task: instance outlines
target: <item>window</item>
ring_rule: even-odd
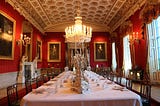
[[[115,49],[116,51],[115,46],[115,42],[113,42],[112,45],[112,70],[115,71],[117,66],[116,58],[116,54]]]
[[[128,35],[124,37],[123,40],[123,65],[125,73],[126,78],[129,74],[129,70],[130,70],[132,66],[131,61],[130,49],[129,40],[129,35]]]
[[[151,74],[153,72],[160,69],[160,29],[159,31],[160,27],[160,17],[156,18],[158,19],[152,21],[152,23],[148,24],[147,23],[148,38],[148,56],[149,68]]]

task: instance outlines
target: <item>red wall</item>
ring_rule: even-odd
[[[4,60],[0,59],[0,73],[12,72],[17,71],[19,67],[19,63],[20,57],[19,58],[20,54],[20,48],[17,44],[16,46],[16,39],[19,39],[20,37],[20,36],[22,29],[22,23],[24,19],[19,13],[12,8],[9,4],[4,1],[6,0],[0,0],[0,10],[4,12],[15,20],[16,22],[15,36],[14,43],[14,60]]]
[[[133,26],[133,32],[137,32],[139,33],[138,38],[141,40],[138,42],[135,41],[134,43],[135,51],[135,65],[139,66],[144,69],[146,68],[146,58],[147,60],[146,56],[147,58],[146,54],[147,56],[146,42],[146,38],[145,36],[147,35],[142,35],[142,33],[144,29],[142,29],[143,22],[142,21],[139,17],[140,13],[141,10],[136,11],[129,19],[132,22]],[[121,68],[123,64],[123,37],[119,37],[120,41],[120,45],[118,46],[119,58],[119,65],[120,67],[118,68]],[[144,39],[141,38],[144,36]],[[118,30],[117,31],[119,34]]]
[[[94,32],[92,35],[92,39],[90,43],[90,63],[92,67],[94,67],[98,64],[99,66],[103,65],[104,66],[111,66],[111,44],[109,38],[109,33]],[[47,33],[43,36],[36,28],[33,28],[33,33],[32,58],[34,59],[36,55],[36,40],[38,39],[42,40],[42,62],[38,62],[38,68],[44,67],[48,67],[47,56],[48,53],[47,49],[48,47],[47,43],[51,41],[56,42],[61,42],[61,62],[50,62],[50,65],[56,67],[65,67],[65,50],[66,46],[64,36],[63,38],[64,33],[63,32]],[[24,21],[24,17],[22,16],[7,3],[4,2],[4,0],[0,0],[0,10],[3,11],[16,20],[16,26],[15,37],[15,41],[20,38],[20,35],[22,31],[22,22]],[[20,48],[14,41],[14,60],[0,60],[0,73],[12,72],[17,71],[19,67],[20,55]],[[140,43],[136,43],[135,41],[135,60],[137,65],[142,67],[145,68],[146,60],[146,44],[145,39],[143,40],[144,39],[140,40]],[[95,62],[94,59],[94,42],[107,42],[107,61],[101,62]],[[140,34],[142,31],[141,26],[142,28],[142,20],[139,19],[139,15],[140,11],[137,11],[136,13],[129,18],[132,22],[133,24],[133,31],[135,32],[139,32],[139,37],[143,36]],[[123,58],[121,58],[122,51],[121,44],[119,47],[119,54],[120,62],[121,62]]]
[[[109,66],[111,66],[111,44],[109,40],[109,33],[98,32],[94,32],[92,35],[92,38],[90,44],[90,61],[91,67],[96,67],[97,63],[99,65],[97,66],[102,66],[102,65],[106,67]],[[100,62],[94,61],[94,42],[106,42],[107,44],[106,50],[108,51],[106,51],[107,55],[107,61],[104,61]]]
[[[16,21],[15,37],[14,42],[14,59],[12,60],[4,60],[0,59],[0,73],[4,73],[11,72],[19,71],[19,64],[21,59],[20,54],[20,46],[18,45],[16,45],[16,40],[20,39],[20,36],[22,32],[22,25],[24,24],[22,24],[24,20],[25,20],[23,16],[22,16],[14,9],[9,4],[4,1],[6,0],[0,0],[0,10],[2,11],[11,17]],[[42,35],[33,25],[33,33],[32,48],[32,58],[33,60],[36,56],[36,42],[38,38],[40,40],[43,41]],[[39,68],[43,67],[43,63],[42,62],[38,62],[38,68]]]
[[[61,68],[65,67],[65,51],[66,53],[65,49],[66,45],[65,42],[65,38],[63,37],[64,33],[62,32],[49,32],[44,35],[42,45],[43,43],[42,50],[43,53],[42,54],[43,67],[48,67],[48,64],[50,64],[49,68],[50,67],[63,67]],[[48,47],[48,42],[61,42],[61,62],[47,62]]]
[[[38,68],[47,67],[48,67],[47,56],[48,52],[47,50],[48,42],[61,42],[61,62],[49,62],[50,66],[57,67],[65,67],[65,47],[66,49],[65,38],[63,37],[64,33],[63,32],[47,33],[43,36],[34,26],[33,28],[33,32],[32,49],[32,59],[34,59],[36,55],[36,40],[38,39],[42,41],[42,62],[38,62]],[[0,10],[4,11],[7,14],[16,20],[16,28],[15,35],[14,52],[14,60],[0,60],[0,73],[14,72],[19,70],[19,63],[21,58],[20,55],[20,46],[16,45],[16,40],[20,38],[20,34],[22,33],[22,24],[24,20],[25,20],[23,16],[22,16],[14,9],[7,3],[2,0],[0,2]],[[110,63],[111,57],[111,52],[110,43],[108,43],[108,35],[110,34],[104,33],[93,33],[92,41],[90,43],[90,47],[91,53],[90,51],[91,59],[91,66],[94,67],[95,67],[97,63],[100,67],[102,65],[105,66],[110,66],[111,62]],[[107,42],[107,61],[103,62],[95,62],[94,59],[94,42]]]
[[[34,60],[35,57],[36,57],[37,54],[36,53],[37,51],[36,49],[38,49],[36,48],[37,47],[37,40],[42,41],[43,42],[43,34],[39,32],[35,27],[33,27],[33,38],[32,38],[33,40],[32,40],[32,60]],[[42,68],[43,67],[43,62],[42,61],[38,61],[38,63],[37,63],[37,68]],[[42,44],[43,45],[43,43]],[[43,52],[43,51],[42,51]],[[43,54],[43,53],[42,54]],[[42,57],[43,58],[43,57]]]
[[[140,10],[139,10],[135,12],[135,14],[130,17],[131,22],[132,20],[133,26],[133,30],[134,32],[138,32],[139,33],[138,37],[140,40],[139,42],[135,42],[134,44],[135,48],[135,61],[136,65],[137,65],[143,68],[144,70],[146,66],[146,58],[147,60],[146,56],[147,54],[146,43],[146,39],[142,39],[143,35],[142,35],[142,31],[145,29],[142,29],[143,22],[142,21],[139,17],[140,13]],[[145,38],[146,38],[146,37],[143,37]],[[147,35],[144,35],[145,36]]]
[[[43,67],[48,67],[48,64],[49,63],[50,65],[49,67],[63,67],[61,68],[65,67],[66,63],[65,62],[65,51],[66,53],[65,48],[66,48],[65,39],[63,36],[65,34],[62,32],[49,32],[51,33],[46,33],[46,34],[43,39],[44,39],[43,42],[43,49],[42,47],[43,55],[43,61],[42,59],[43,63]],[[111,50],[110,43],[108,39],[108,35],[110,34],[97,32],[96,34],[95,31],[92,35],[92,39],[90,43],[90,63],[92,67],[94,67],[98,64],[100,66],[110,66],[111,62]],[[48,52],[47,50],[48,46],[48,42],[61,42],[61,62],[53,62],[47,62],[47,56]],[[107,42],[107,61],[101,62],[95,62],[94,59],[94,42]]]

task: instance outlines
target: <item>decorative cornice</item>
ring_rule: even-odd
[[[126,14],[111,28],[111,32],[112,32],[118,28],[121,24],[124,24],[122,23],[126,20],[132,15],[139,9],[141,8],[139,7],[141,7],[145,4],[146,0],[139,0]]]
[[[34,27],[35,27],[42,33],[44,33],[45,32],[41,26],[34,20],[35,19],[31,17],[24,8],[17,3],[16,0],[4,0],[7,2],[15,9],[23,16],[30,22],[32,22],[30,23],[34,25]]]
[[[74,3],[78,1],[76,0],[68,0],[64,1],[54,0],[4,0],[7,2],[22,15],[34,26],[42,33],[44,33],[48,31],[52,32],[53,31],[64,31],[65,27],[69,25],[70,23],[74,21],[75,14],[74,11],[76,7]],[[82,20],[84,24],[86,24],[90,25],[93,29],[93,31],[102,32],[102,31],[107,32],[107,31],[111,33],[113,32],[125,21],[147,1],[145,0],[96,0],[80,0],[79,2],[81,6],[81,15],[83,18]]]
[[[105,19],[104,23],[105,22],[107,23],[105,24],[109,24],[109,23],[113,18],[121,7],[122,7],[126,0],[117,0],[113,6],[111,10]],[[116,10],[116,11],[115,12],[115,10]],[[113,11],[114,11],[114,12],[113,13]]]

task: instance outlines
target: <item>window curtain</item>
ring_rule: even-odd
[[[153,25],[152,24],[148,24],[147,26],[148,38],[148,57],[147,61],[148,59],[150,73],[152,73],[155,69],[156,71],[156,67],[155,60],[156,62],[155,58],[156,59],[155,55],[156,55],[154,51],[156,51],[156,48],[154,42],[155,38],[154,40],[154,34],[152,34],[156,31],[154,29],[152,30]]]
[[[115,71],[116,71],[117,66],[116,57],[115,42],[113,42],[112,45],[112,70]]]
[[[125,73],[125,77],[128,77],[129,73],[129,71],[131,68],[132,67],[131,60],[130,48],[129,43],[129,35],[128,35],[124,37],[123,40],[123,66]]]
[[[131,21],[130,20],[126,20],[123,24],[122,23],[119,29],[120,40],[118,45],[117,43],[116,47],[120,47],[118,48],[117,49],[117,53],[116,51],[117,55],[116,53],[117,57],[118,68],[122,68],[123,72],[123,75],[125,75],[127,70],[125,68],[124,63],[125,65],[124,60],[125,56],[124,53],[124,49],[125,47],[123,43],[124,43],[124,40],[123,40],[126,35],[132,34],[133,30],[133,25]],[[119,51],[121,52],[123,49],[123,54],[118,54],[118,50]],[[128,43],[128,48],[129,46],[129,41]],[[129,40],[129,35],[128,38]]]
[[[140,18],[141,18],[143,22],[145,27],[143,27],[144,33],[145,31],[144,35],[147,35],[145,37],[146,41],[147,51],[146,58],[147,56],[146,65],[146,71],[144,71],[144,76],[145,80],[150,80],[150,68],[149,64],[150,52],[149,54],[150,48],[149,43],[151,43],[151,41],[149,41],[149,36],[147,34],[151,33],[152,32],[148,32],[149,28],[149,25],[147,28],[147,24],[149,24],[160,15],[160,1],[156,0],[147,0],[147,1],[142,10],[141,9]]]
[[[157,18],[160,14],[160,1],[156,0],[147,0],[146,3],[141,11],[140,16],[140,17],[143,21],[143,22],[147,24],[152,22],[152,20]]]
[[[119,59],[119,54],[118,47],[121,47],[119,45],[121,44],[119,43],[115,43],[115,48],[116,56],[117,68],[118,70],[120,68]],[[122,55],[121,57],[123,57]],[[122,61],[123,63],[123,60]]]
[[[136,67],[135,58],[135,51],[134,40],[133,42],[129,42],[131,43],[130,46],[130,50],[131,58],[132,68],[134,69]]]
[[[160,27],[160,17],[156,18],[158,19],[152,21],[152,23],[148,24],[147,23],[147,28],[148,34],[147,32],[148,36],[148,64],[149,62],[148,66],[150,75],[154,74],[152,73],[160,69],[160,29],[159,31]],[[152,77],[153,76],[149,77],[152,78]]]

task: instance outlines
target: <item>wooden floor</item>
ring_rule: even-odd
[[[153,85],[151,90],[152,104],[151,106],[160,106],[160,85]],[[7,95],[6,88],[4,89],[0,89],[0,105],[1,106],[1,104],[4,104],[1,102],[6,102],[7,101],[6,97]],[[24,90],[25,92],[24,88],[25,90],[25,85],[23,84],[19,84],[18,89],[18,91],[22,91],[23,88],[23,92],[21,94],[23,95],[22,98],[25,94]],[[133,83],[133,90],[134,90],[138,92],[139,92],[140,88],[140,85],[137,83]],[[125,84],[125,82],[123,78],[122,83],[124,86]],[[32,87],[35,88],[35,86]]]

